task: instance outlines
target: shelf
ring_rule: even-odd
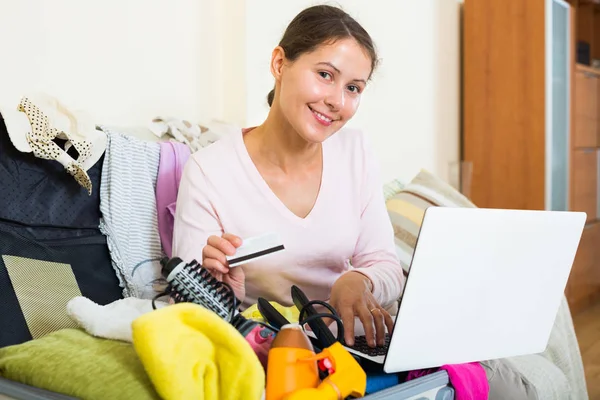
[[[594,11],[596,12],[600,11],[600,0],[579,0],[579,5],[582,6],[592,6],[594,7]]]
[[[598,68],[596,68],[583,64],[576,63],[576,69],[579,71],[590,73],[600,76],[600,69]]]
[[[580,2],[578,6],[575,10],[576,40],[578,42],[582,41],[589,45],[589,56],[591,60],[596,59],[600,59],[600,13],[598,12],[600,8],[600,3],[588,1],[590,2]]]

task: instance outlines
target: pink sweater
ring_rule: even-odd
[[[265,258],[243,265],[246,278],[246,297],[244,307],[256,303],[258,296],[288,306],[292,305],[290,290],[292,285],[297,285],[312,299],[329,300],[331,286],[341,274],[353,270],[359,271],[371,279],[374,285],[374,296],[382,306],[388,307],[399,297],[404,281],[402,270],[395,252],[392,226],[385,207],[382,185],[379,180],[377,164],[361,131],[344,128],[323,143],[323,173],[321,187],[314,207],[307,217],[301,218],[290,211],[271,190],[255,166],[246,149],[242,131],[226,137],[192,155],[185,166],[178,195],[173,242],[173,255],[188,261],[202,259],[202,249],[210,235],[220,235],[225,232],[246,238],[273,231],[280,235],[286,250]]]

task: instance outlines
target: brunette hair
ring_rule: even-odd
[[[365,29],[354,19],[340,8],[326,5],[317,5],[305,9],[296,16],[287,27],[279,44],[283,48],[286,58],[293,62],[301,55],[312,51],[322,44],[331,43],[341,39],[352,38],[363,47],[371,59],[371,75],[377,65],[377,54],[373,41]],[[275,88],[268,93],[267,100],[270,107],[274,101]]]

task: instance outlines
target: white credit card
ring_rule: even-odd
[[[262,235],[244,239],[243,240],[243,245],[236,249],[236,253],[232,256],[227,256],[229,267],[235,267],[271,255],[284,250],[285,248],[280,239],[278,234],[274,233],[267,233]]]

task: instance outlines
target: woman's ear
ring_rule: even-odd
[[[285,59],[285,51],[281,46],[277,46],[273,51],[272,54],[270,66],[271,72],[276,81],[280,80]]]

